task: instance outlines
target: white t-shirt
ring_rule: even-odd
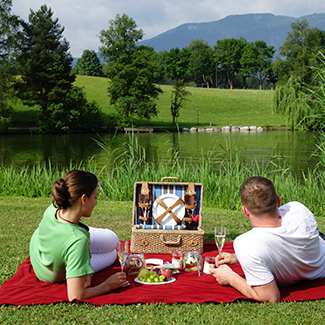
[[[237,237],[234,242],[234,249],[239,262],[245,274],[248,285],[254,286],[267,284],[274,279],[278,285],[288,285],[300,280],[321,278],[325,277],[325,241],[320,238],[315,217],[304,205],[298,202],[291,202],[279,208],[279,212],[282,219],[282,226],[275,228],[255,228]]]

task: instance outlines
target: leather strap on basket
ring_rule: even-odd
[[[149,186],[148,182],[142,182],[141,187],[141,191],[139,195],[139,200],[138,205],[140,209],[140,212],[139,219],[143,221],[148,221],[150,217],[150,210],[152,202],[152,198],[151,189]]]
[[[186,190],[185,194],[190,196],[195,195],[196,195],[195,186],[195,184],[193,183],[189,183],[187,188],[186,189]]]
[[[195,184],[193,183],[189,183],[187,189],[186,187],[185,196],[185,214],[183,220],[184,222],[188,224],[191,223],[193,216],[194,218],[193,212],[194,214],[194,209],[196,209],[197,205],[197,201],[195,188]]]
[[[189,183],[187,188],[185,192],[185,208],[188,209],[192,209],[196,208],[197,204],[196,197],[195,184],[193,183]]]
[[[169,213],[177,224],[178,224],[182,221],[172,212],[172,208],[173,209],[179,205],[180,205],[185,202],[180,198],[170,207],[169,207],[164,203],[160,197],[157,197],[155,201],[164,208],[166,209],[166,211],[162,213],[159,217],[155,219],[156,222],[160,224],[166,215]]]
[[[149,195],[150,193],[148,182],[142,182],[141,187],[141,194],[145,195]]]

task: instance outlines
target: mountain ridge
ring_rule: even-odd
[[[180,49],[188,46],[191,40],[201,39],[207,41],[210,46],[216,45],[217,40],[229,38],[233,38],[237,39],[242,37],[249,41],[264,40],[269,46],[272,45],[276,48],[276,55],[280,46],[284,43],[288,33],[291,31],[291,23],[305,19],[307,20],[310,27],[325,30],[325,13],[315,14],[303,16],[297,18],[288,16],[276,15],[269,13],[259,13],[254,14],[230,15],[216,21],[196,23],[185,23],[147,40],[140,41],[137,45],[148,45],[153,47],[156,52],[165,50],[168,51],[172,48],[178,47]]]

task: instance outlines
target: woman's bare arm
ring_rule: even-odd
[[[67,278],[67,289],[68,297],[69,301],[73,301],[75,299],[79,300],[83,300],[91,298],[111,291],[121,287],[128,283],[126,275],[124,272],[118,272],[110,277],[100,284],[94,287],[90,287],[91,283],[91,275],[89,274],[84,276],[71,278]]]

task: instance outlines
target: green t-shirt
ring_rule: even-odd
[[[90,261],[90,236],[88,231],[79,225],[67,223],[62,223],[55,218],[56,208],[51,204],[44,213],[42,220],[32,237],[30,244],[30,257],[33,268],[38,278],[43,281],[52,283],[63,282],[68,278],[79,277],[84,275],[93,273]]]

